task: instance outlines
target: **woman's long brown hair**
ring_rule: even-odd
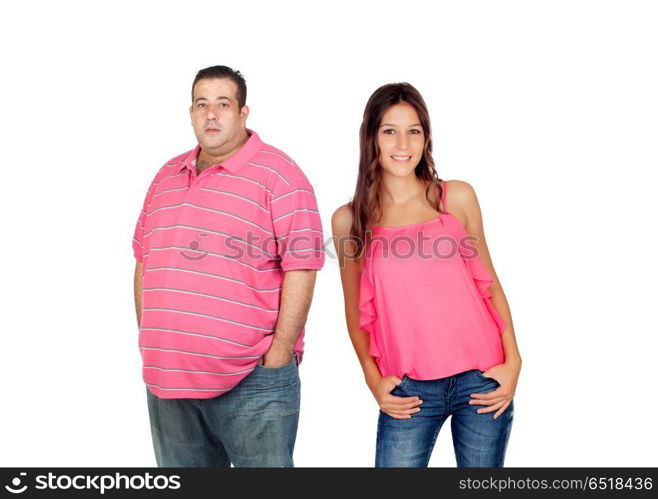
[[[349,204],[352,215],[351,237],[354,251],[354,258],[359,259],[363,256],[371,238],[372,225],[379,220],[382,214],[382,207],[379,193],[381,181],[380,167],[378,159],[380,152],[377,142],[377,135],[383,114],[391,107],[402,102],[412,105],[416,110],[424,132],[425,140],[423,155],[415,170],[415,175],[428,184],[426,195],[428,201],[435,210],[441,212],[440,205],[444,194],[440,179],[437,174],[432,156],[431,126],[427,107],[420,93],[410,83],[391,83],[378,88],[371,96],[366,105],[360,130],[360,156],[359,169],[355,193]],[[433,189],[438,189],[439,195],[437,199],[429,193]]]

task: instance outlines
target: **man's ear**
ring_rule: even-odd
[[[249,114],[249,107],[246,105],[242,107],[240,111],[240,114],[242,121],[246,121],[247,118]]]
[[[193,105],[191,105],[189,109],[189,112],[191,120],[192,120],[193,109]]]

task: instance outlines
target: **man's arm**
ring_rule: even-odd
[[[134,277],[134,294],[136,314],[137,316],[138,328],[141,324],[142,302],[142,263],[137,259],[136,262]]]
[[[295,344],[305,324],[312,300],[317,270],[290,270],[285,272],[281,298],[281,304],[272,344],[270,348],[263,358],[263,364],[267,367],[278,367],[286,365],[291,362]]]

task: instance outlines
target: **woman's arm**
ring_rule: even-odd
[[[511,312],[504,292],[494,268],[485,237],[480,206],[475,192],[472,186],[465,181],[453,180],[448,183],[446,203],[448,207],[463,223],[467,233],[473,237],[471,244],[476,249],[483,264],[487,268],[494,281],[488,289],[492,294],[492,304],[505,321],[506,327],[501,336],[505,357],[504,364],[490,368],[485,372],[485,376],[491,376],[502,385],[496,390],[483,395],[475,394],[476,398],[481,401],[491,402],[491,407],[483,409],[479,412],[490,412],[497,409],[502,409],[493,417],[496,417],[506,409],[514,395],[522,362],[515,336]]]
[[[420,410],[417,406],[423,402],[417,397],[399,397],[389,394],[401,382],[400,378],[393,376],[382,377],[374,359],[369,353],[369,333],[360,329],[359,293],[360,283],[360,263],[352,257],[354,248],[350,239],[350,232],[352,221],[352,215],[348,206],[344,205],[337,209],[332,216],[332,226],[333,238],[339,265],[344,298],[346,322],[351,341],[363,370],[366,383],[378,402],[382,411],[395,418],[401,419],[408,418]]]

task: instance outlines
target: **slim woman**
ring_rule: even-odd
[[[332,228],[341,270],[347,326],[367,384],[380,408],[376,444],[376,467],[427,467],[439,430],[450,415],[454,450],[458,467],[502,467],[513,421],[513,401],[522,361],[516,343],[509,307],[492,263],[484,235],[481,210],[472,185],[462,180],[440,180],[433,163],[431,128],[427,109],[421,94],[408,83],[388,84],[376,90],[366,105],[360,132],[360,163],[354,196],[350,202],[336,210],[332,218]]]

